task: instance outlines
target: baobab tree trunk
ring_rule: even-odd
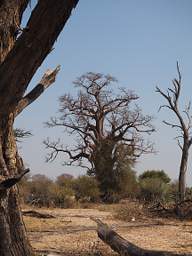
[[[113,172],[115,160],[113,156],[113,153],[115,146],[113,142],[109,140],[105,140],[101,141],[95,154],[93,160],[95,171],[95,175],[97,180],[98,180],[101,193],[101,197],[103,201],[108,202],[113,202],[113,192],[115,192],[116,184],[116,178]]]
[[[15,118],[22,110],[39,96],[48,86],[54,82],[58,69],[56,69],[52,72],[48,71],[38,85],[29,94],[24,95],[30,81],[38,68],[51,50],[55,41],[71,14],[72,9],[76,6],[78,0],[39,0],[27,24],[27,29],[22,30],[22,34],[16,41],[17,33],[20,29],[21,17],[30,0],[0,0],[0,99],[0,193],[0,256],[32,256],[33,254],[31,247],[27,238],[25,227],[22,218],[18,197],[18,190],[16,184],[19,173],[23,173],[24,166],[22,160],[19,156],[14,135],[13,126]]]

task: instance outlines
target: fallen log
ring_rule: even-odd
[[[95,218],[90,218],[97,223],[97,229],[98,237],[104,242],[112,248],[115,252],[119,253],[119,255],[124,256],[192,256],[192,254],[188,253],[181,253],[181,254],[165,251],[160,251],[143,249],[128,241],[119,235],[106,224],[104,223],[100,220]]]
[[[51,218],[55,218],[53,215],[42,213],[32,210],[28,210],[30,211],[22,211],[22,214],[25,216],[35,217],[38,218],[42,218],[46,219]]]

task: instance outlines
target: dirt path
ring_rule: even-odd
[[[48,252],[52,255],[61,255],[68,256],[72,255],[91,256],[107,256],[117,255],[97,238],[96,229],[96,224],[89,218],[92,217],[98,218],[110,225],[120,234],[125,238],[134,243],[142,247],[150,249],[175,251],[176,252],[192,252],[192,221],[184,222],[156,219],[141,221],[137,220],[133,222],[125,222],[114,220],[112,213],[105,211],[100,211],[96,209],[56,209],[52,210],[39,210],[37,211],[49,213],[57,217],[53,219],[41,219],[30,217],[25,217],[25,222],[32,245],[37,251],[44,253]]]

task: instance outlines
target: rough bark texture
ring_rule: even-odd
[[[29,0],[22,0],[18,1],[14,0],[1,0],[0,3],[0,63],[2,63],[10,50],[13,48],[15,41],[20,29],[20,26],[22,15],[28,4]]]
[[[2,227],[0,230],[0,255],[5,256],[22,255],[20,256],[28,255],[32,255],[30,246],[26,236],[26,233],[21,214],[19,206],[18,194],[16,185],[9,189],[1,190],[0,197],[0,226]],[[22,162],[18,156],[17,151],[13,130],[13,125],[14,117],[12,113],[7,116],[0,116],[0,142],[0,152],[1,150],[0,159],[1,179],[5,180],[4,179],[8,177],[12,176],[19,171],[23,169]]]
[[[33,12],[27,25],[28,30],[25,30],[16,42],[12,50],[5,59],[0,68],[0,75],[1,79],[0,88],[0,99],[2,99],[0,108],[0,112],[12,112],[20,100],[23,96],[28,85],[34,74],[51,50],[54,43],[66,22],[70,15],[76,1],[58,0],[56,2],[52,0],[46,1],[40,0]]]
[[[121,256],[192,256],[192,254],[186,254],[184,253],[180,254],[169,252],[163,251],[159,251],[143,249],[126,240],[119,235],[105,224],[99,220],[97,219],[92,218],[92,220],[96,222],[98,225],[97,231],[99,238],[103,241],[108,245]]]
[[[17,181],[22,176],[24,167],[22,160],[18,154],[14,135],[13,126],[15,116],[40,95],[54,80],[58,70],[53,71],[51,77],[46,73],[39,85],[29,94],[25,96],[24,94],[31,79],[38,68],[51,50],[54,43],[70,15],[72,10],[77,4],[78,0],[39,0],[33,12],[27,25],[28,28],[23,30],[21,35],[17,38],[18,33],[20,29],[20,24],[23,13],[28,4],[29,0],[0,0],[0,77],[1,75],[0,87],[0,179],[0,256],[31,256],[33,253],[27,238],[26,233],[19,206],[17,186],[14,185]]]

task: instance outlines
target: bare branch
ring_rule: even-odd
[[[191,104],[190,101],[184,110],[185,111],[181,111],[179,108],[179,99],[181,91],[182,82],[182,78],[178,62],[177,63],[177,68],[178,78],[175,78],[172,82],[172,84],[173,88],[168,88],[168,89],[167,93],[165,93],[158,87],[156,87],[156,91],[167,100],[168,105],[164,105],[159,108],[160,109],[164,107],[169,108],[175,115],[178,121],[178,124],[167,122],[169,121],[163,121],[163,123],[173,128],[179,128],[181,135],[180,135],[176,137],[177,143],[179,147],[181,150],[180,171],[179,178],[179,192],[180,200],[183,201],[185,197],[185,190],[186,188],[185,179],[187,168],[189,152],[189,149],[192,143],[192,137],[191,133],[192,123],[192,116],[190,112],[191,108]],[[182,142],[181,144],[180,138],[182,138]]]
[[[45,90],[46,89],[55,82],[56,77],[60,69],[60,66],[58,66],[53,70],[49,70],[49,69],[46,71],[38,85],[30,92],[20,100],[16,108],[15,114],[16,116],[20,114],[24,109],[38,98]]]
[[[89,155],[84,152],[81,152],[77,154],[73,155],[71,154],[72,150],[64,149],[62,145],[60,144],[60,140],[59,140],[56,142],[49,142],[51,141],[47,138],[48,139],[43,141],[43,142],[47,149],[50,149],[51,151],[48,155],[46,159],[47,162],[51,162],[55,160],[55,159],[59,153],[64,153],[68,154],[69,158],[74,161],[73,162],[82,158],[84,158],[83,157],[88,159],[89,157]],[[82,149],[75,149],[75,151],[80,150]]]
[[[145,133],[149,134],[155,130],[151,123],[152,117],[147,115],[143,115],[141,109],[136,105],[131,106],[139,97],[131,91],[120,88],[119,92],[116,96],[111,86],[117,80],[108,75],[106,76],[99,73],[94,73],[90,72],[77,79],[74,83],[79,89],[76,98],[69,95],[60,96],[60,102],[59,117],[53,118],[47,123],[48,127],[63,127],[68,134],[76,136],[76,144],[74,149],[64,147],[56,142],[52,144],[48,141],[46,145],[51,152],[48,156],[48,160],[54,160],[60,151],[68,156],[70,162],[64,163],[69,165],[77,163],[82,166],[82,160],[85,159],[92,165],[92,173],[102,172],[99,168],[103,169],[103,173],[107,167],[112,170],[118,155],[117,149],[121,144],[126,150],[126,157],[133,159],[143,154],[153,152],[151,144],[142,139],[141,134]]]
[[[6,58],[0,67],[0,75],[1,79],[0,90],[1,100],[0,112],[4,112],[7,108],[8,113],[14,110],[18,103],[22,98],[34,74],[51,50],[55,41],[63,28],[78,0],[58,0],[56,5],[54,0],[50,0],[48,1],[39,1],[33,11],[27,25],[29,31],[24,31],[15,44],[13,48],[9,53],[9,58]],[[6,96],[10,94],[10,98]],[[38,29],[36,28],[38,23]]]
[[[163,120],[163,123],[167,125],[172,127],[173,128],[177,128],[182,129],[181,125],[174,124],[170,123],[167,121]]]

